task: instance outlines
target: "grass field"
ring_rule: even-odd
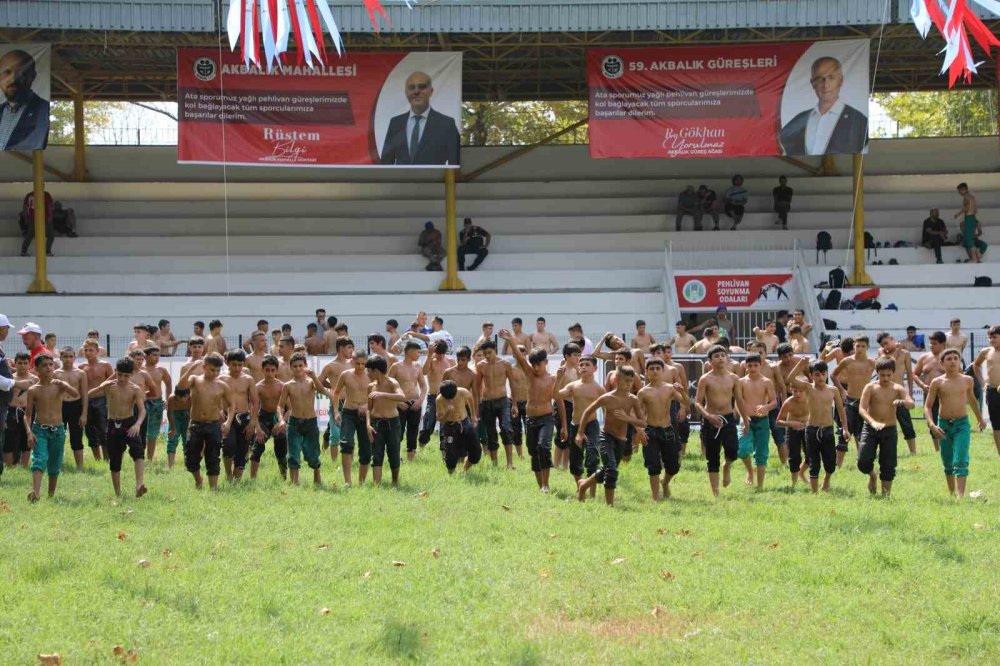
[[[609,510],[601,501],[579,505],[571,496],[572,477],[553,472],[553,495],[538,494],[526,460],[513,473],[482,464],[467,476],[448,477],[434,447],[403,467],[401,488],[290,488],[282,484],[270,456],[258,481],[198,494],[182,466],[168,473],[161,448],[147,474],[148,496],[113,501],[107,469],[88,459],[85,472],[64,471],[56,499],[27,505],[28,472],[8,469],[0,479],[0,568],[0,663],[34,664],[38,653],[60,653],[67,663],[240,664],[438,663],[442,664],[697,663],[1000,663],[1000,513],[1000,461],[988,433],[974,435],[969,489],[983,494],[960,502],[947,498],[941,465],[925,435],[920,439],[921,455],[902,457],[891,500],[869,498],[864,477],[849,465],[834,475],[832,493],[814,497],[802,487],[788,493],[788,476],[773,457],[766,491],[758,494],[738,482],[713,501],[701,458],[688,455],[668,503],[652,504],[640,457],[622,468],[618,506]],[[326,456],[323,469],[327,483],[339,481]],[[130,463],[126,460],[122,487],[133,484]]]

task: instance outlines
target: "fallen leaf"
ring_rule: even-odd
[[[117,534],[117,538],[119,541],[123,541],[127,539],[128,537],[127,533],[123,531],[118,531]]]
[[[692,553],[692,557],[702,557],[703,555],[704,554],[700,551],[695,551]]]
[[[668,533],[668,530],[667,530],[663,528],[660,528],[656,530],[657,535],[664,535]]]
[[[611,562],[612,565],[618,565],[624,563],[627,559],[623,557],[618,557]]]
[[[777,542],[773,542],[767,546],[767,548],[773,550],[778,548],[779,547],[779,543]]]
[[[323,551],[328,550],[330,546],[328,545],[330,544],[322,544],[317,547],[318,550]]]
[[[395,560],[390,564],[395,567],[403,567],[407,564],[403,561]]]
[[[169,557],[172,555],[172,551],[169,549],[165,549],[162,553],[163,557]]]
[[[133,648],[125,655],[124,659],[125,663],[130,664],[134,664],[138,662],[139,656],[136,650]]]
[[[112,649],[112,654],[119,657],[123,657],[125,654],[125,648],[120,645],[115,645]]]
[[[370,571],[366,571],[362,574],[362,578],[365,579],[369,578],[370,577],[372,572]]]
[[[547,569],[543,569],[539,571],[539,576],[542,578],[546,578],[550,577],[550,573]]]
[[[37,657],[40,666],[60,666],[63,662],[63,657],[57,653],[50,654],[38,654]]]
[[[921,469],[921,465],[919,464],[914,464],[914,470],[916,471],[920,471]]]
[[[441,554],[439,549],[435,548],[431,551],[432,556],[436,559],[438,559],[439,558]]]
[[[511,507],[510,507],[506,505],[501,505],[501,508],[506,511],[511,511]]]
[[[675,576],[671,571],[663,570],[660,575],[663,580],[667,581],[671,581],[675,579]]]
[[[554,533],[550,533],[549,536],[551,539],[557,538],[558,534]]]
[[[143,568],[149,568],[151,564],[149,560],[145,559],[142,559],[137,562],[138,566],[142,567]]]
[[[133,514],[136,511],[133,509],[128,509],[128,510],[121,512],[121,515],[125,516]]]
[[[654,617],[659,617],[664,613],[664,609],[659,605],[655,605],[650,614]]]
[[[424,498],[428,497],[428,491],[424,490],[416,494],[415,497]]]
[[[690,536],[691,533],[689,529],[682,529],[677,532],[677,536],[681,537],[685,537]]]
[[[979,498],[983,496],[984,492],[981,490],[976,490],[969,493],[969,498]],[[2,510],[4,509],[6,502],[2,502],[0,505],[0,512],[6,512]]]
[[[328,607],[324,607],[319,610],[319,614],[323,615],[327,615],[331,612],[329,608]]]
[[[985,525],[979,523],[975,523],[973,526],[975,530],[981,530],[985,529]]]
[[[8,513],[10,512],[10,508],[9,503],[5,500],[0,500],[0,513]]]

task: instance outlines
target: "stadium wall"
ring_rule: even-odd
[[[587,145],[542,147],[484,174],[479,181],[571,180],[637,178],[725,178],[738,171],[750,177],[805,176],[794,166],[776,158],[713,159],[697,160],[590,160]],[[865,172],[872,175],[983,172],[1000,171],[1000,148],[997,137],[970,137],[873,140],[865,164]],[[87,167],[91,181],[120,182],[222,182],[222,167],[176,164],[176,146],[94,146],[87,149]],[[229,167],[225,175],[230,182],[441,182],[440,174],[433,170],[406,171],[374,170]],[[519,148],[515,147],[470,147],[463,149],[463,171],[467,173]],[[0,160],[0,182],[27,182],[31,177],[30,165],[8,157]],[[52,145],[45,153],[47,164],[67,172],[73,169],[73,147]],[[836,167],[841,175],[851,174],[851,156],[835,157]]]

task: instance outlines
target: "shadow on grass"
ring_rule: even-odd
[[[389,621],[384,624],[382,632],[379,638],[377,647],[389,657],[404,661],[418,661],[424,648],[422,631],[418,626],[412,623],[403,623],[395,621]]]

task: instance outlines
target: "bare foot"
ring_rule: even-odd
[[[665,479],[662,483],[662,494],[664,499],[667,499],[671,497],[670,489],[669,488],[669,484]]]
[[[730,468],[728,465],[724,465],[723,470],[723,487],[729,487],[731,480]],[[717,491],[715,494],[718,495]]]
[[[140,498],[145,495],[148,491],[147,487],[144,484],[139,486],[136,490],[136,498]]]
[[[38,502],[40,498],[39,497],[33,490],[32,490],[27,493],[27,499],[30,503],[34,503]]]
[[[548,494],[549,492],[549,487],[547,486],[542,486],[541,489],[540,489],[543,494]]]
[[[753,476],[752,472],[748,471],[745,480],[745,484],[749,486],[752,486],[754,482],[753,481]]]
[[[577,481],[578,490],[577,495],[580,502],[585,501],[586,492],[586,488],[584,484],[587,483],[583,480]]]
[[[873,496],[876,492],[876,480],[875,476],[869,476],[868,489]]]
[[[407,454],[407,458],[410,462],[411,461],[415,460],[416,455],[416,451],[408,451]]]

